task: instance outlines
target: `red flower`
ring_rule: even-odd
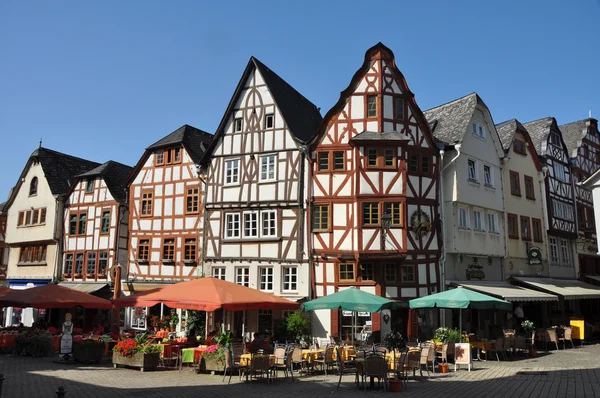
[[[125,340],[118,341],[120,342],[114,347],[113,351],[118,353],[124,356],[130,356],[136,353],[139,347],[136,341],[132,339],[125,339]]]

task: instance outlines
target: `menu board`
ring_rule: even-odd
[[[457,365],[468,365],[470,372],[471,363],[472,365],[472,360],[470,348],[470,343],[455,343],[455,370]]]

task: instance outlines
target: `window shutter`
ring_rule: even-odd
[[[379,313],[372,313],[372,331],[375,332],[380,331],[381,329],[381,314]]]
[[[330,323],[331,323],[330,335],[335,335],[339,334],[339,310],[331,310],[331,319]],[[340,336],[340,338],[344,339],[344,336]]]

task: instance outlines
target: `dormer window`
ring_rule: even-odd
[[[274,126],[274,115],[272,114],[267,114],[265,117],[265,128],[273,128]]]
[[[86,190],[85,188],[86,193],[92,193],[94,189],[94,179],[90,179],[86,181]]]
[[[162,151],[155,153],[155,164],[158,165],[163,165],[164,163],[164,152]]]
[[[29,196],[33,196],[37,195],[38,187],[38,178],[34,176],[30,183],[29,192]]]

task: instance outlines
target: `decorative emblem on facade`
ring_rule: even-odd
[[[528,264],[531,265],[540,265],[541,263],[541,252],[539,248],[535,246],[530,246],[527,251]]]
[[[432,229],[431,220],[428,214],[419,209],[412,214],[411,218],[410,227],[413,233],[419,237],[422,237],[430,233]]]

